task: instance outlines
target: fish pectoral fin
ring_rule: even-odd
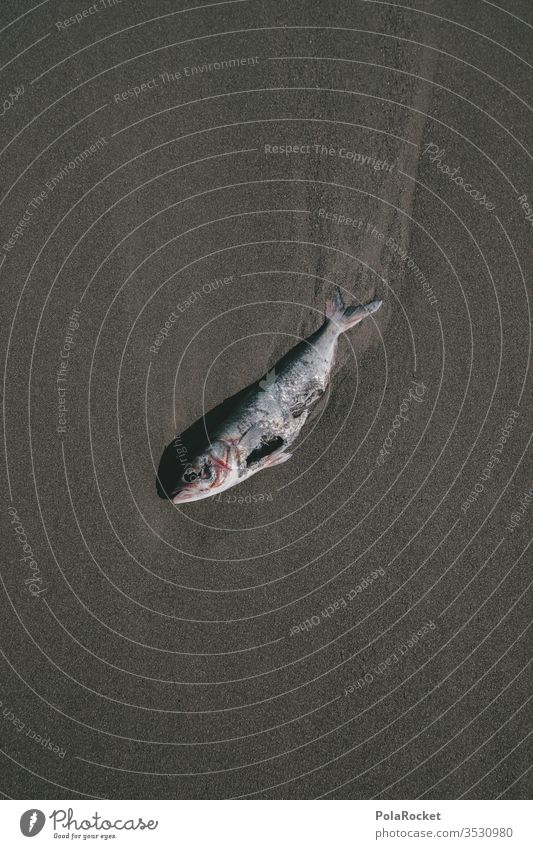
[[[284,463],[292,457],[292,453],[284,451],[274,453],[265,458],[263,462],[263,468],[270,468]]]
[[[244,456],[248,456],[252,451],[261,445],[264,429],[262,425],[254,425],[245,432],[237,444],[238,449]]]

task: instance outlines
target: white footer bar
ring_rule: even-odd
[[[523,801],[254,801],[147,800],[91,801],[10,800],[0,802],[1,843],[5,847],[80,845],[128,847],[181,847],[188,849],[326,849],[332,846],[366,849],[370,847],[407,847],[411,849],[450,849],[458,845],[465,847],[498,847],[504,849],[529,849],[533,845],[531,803]],[[29,844],[27,839],[35,837],[35,844]]]

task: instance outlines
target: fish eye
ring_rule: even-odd
[[[199,474],[195,472],[192,468],[188,468],[185,472],[183,476],[185,481],[189,483],[195,481],[199,476]]]

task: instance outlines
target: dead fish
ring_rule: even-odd
[[[363,306],[345,306],[340,290],[337,286],[332,297],[326,301],[324,322],[320,328],[285,354],[271,370],[251,388],[228,416],[212,434],[206,448],[187,465],[176,487],[169,495],[176,504],[204,499],[218,494],[240,483],[263,469],[271,468],[290,459],[291,453],[287,450],[297,439],[313,407],[326,390],[333,366],[339,335],[379,310],[382,300],[375,300]]]

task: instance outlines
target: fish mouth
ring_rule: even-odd
[[[207,497],[211,493],[200,492],[196,493],[191,489],[183,488],[173,495],[171,500],[174,504],[178,504],[195,501]]]
[[[232,486],[237,482],[225,473],[225,466],[224,469],[216,469],[215,478],[206,486],[199,487],[192,485],[181,486],[172,496],[171,501],[175,504],[198,501],[211,497]]]

